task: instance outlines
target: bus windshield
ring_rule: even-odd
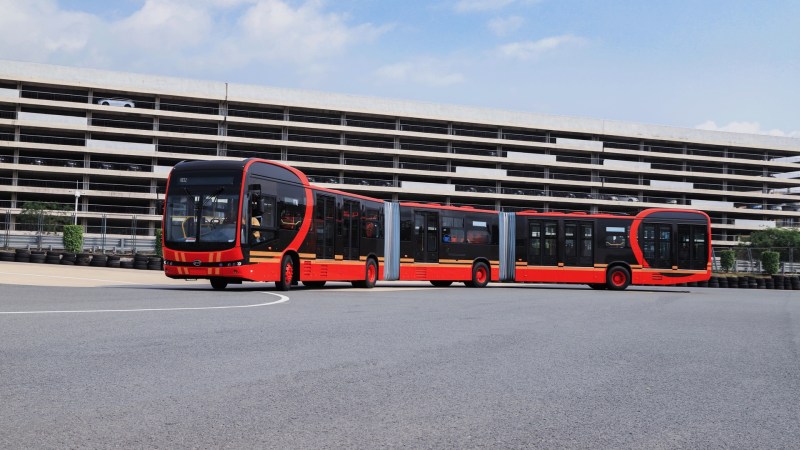
[[[239,190],[234,183],[234,177],[215,176],[211,177],[195,176],[177,176],[171,183],[167,198],[166,212],[164,225],[165,231],[165,241],[175,243],[199,243],[234,244],[237,234],[237,221],[239,209]]]

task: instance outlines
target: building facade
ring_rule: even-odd
[[[686,129],[613,121],[554,116],[192,80],[7,61],[0,61],[0,213],[5,213],[5,233],[15,235],[33,232],[18,223],[17,216],[29,201],[58,203],[92,234],[123,239],[130,236],[151,237],[160,224],[159,210],[169,169],[178,161],[257,157],[282,161],[305,172],[317,184],[390,200],[409,200],[503,210],[576,211],[634,214],[645,207],[697,208],[711,215],[715,246],[736,245],[754,230],[766,227],[800,227],[800,139]]]

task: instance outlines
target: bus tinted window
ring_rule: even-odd
[[[607,226],[605,229],[605,244],[607,248],[622,248],[626,247],[627,243],[627,238],[628,232],[627,227],[613,226]]]

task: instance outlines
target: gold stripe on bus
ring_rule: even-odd
[[[316,254],[314,253],[300,253],[297,255],[301,258],[316,258]]]
[[[280,252],[276,252],[258,251],[251,251],[250,254],[256,256],[280,256],[281,254]]]
[[[563,262],[559,262],[558,265],[558,267],[564,267],[564,263]]]
[[[378,257],[378,261],[380,262],[384,262],[384,257]]]
[[[250,261],[251,262],[273,262],[276,260],[273,258],[258,258],[260,257],[252,258],[251,256]]]
[[[672,266],[672,268],[671,266],[672,270],[678,270],[678,266]]]
[[[605,268],[609,265],[607,264],[594,264],[594,267],[597,268]]]
[[[629,266],[633,269],[640,269],[644,267],[641,265],[631,265]]]
[[[412,258],[401,258],[400,261],[402,263],[414,262],[414,259]]]
[[[528,263],[526,262],[518,262],[520,261],[514,263],[516,264],[514,265],[519,266],[528,266]]]
[[[338,261],[340,260],[344,260],[344,255],[334,255],[334,259]]]
[[[472,260],[467,260],[447,259],[440,259],[439,262],[445,264],[472,264]]]

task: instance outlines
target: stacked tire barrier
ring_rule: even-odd
[[[22,262],[101,267],[119,268],[145,270],[163,270],[163,258],[156,256],[141,254],[136,254],[132,257],[124,257],[114,254],[73,253],[69,252],[20,249],[12,250],[0,250],[0,262]],[[699,282],[683,283],[675,285],[681,287],[692,287],[756,289],[800,290],[800,275],[777,275],[769,276],[763,275],[713,274],[708,281]]]
[[[63,265],[75,265],[77,258],[77,254],[68,252],[63,254],[60,263]]]
[[[149,257],[147,255],[135,254],[134,257],[133,264],[133,268],[141,270],[147,270],[148,268],[148,261]]]

